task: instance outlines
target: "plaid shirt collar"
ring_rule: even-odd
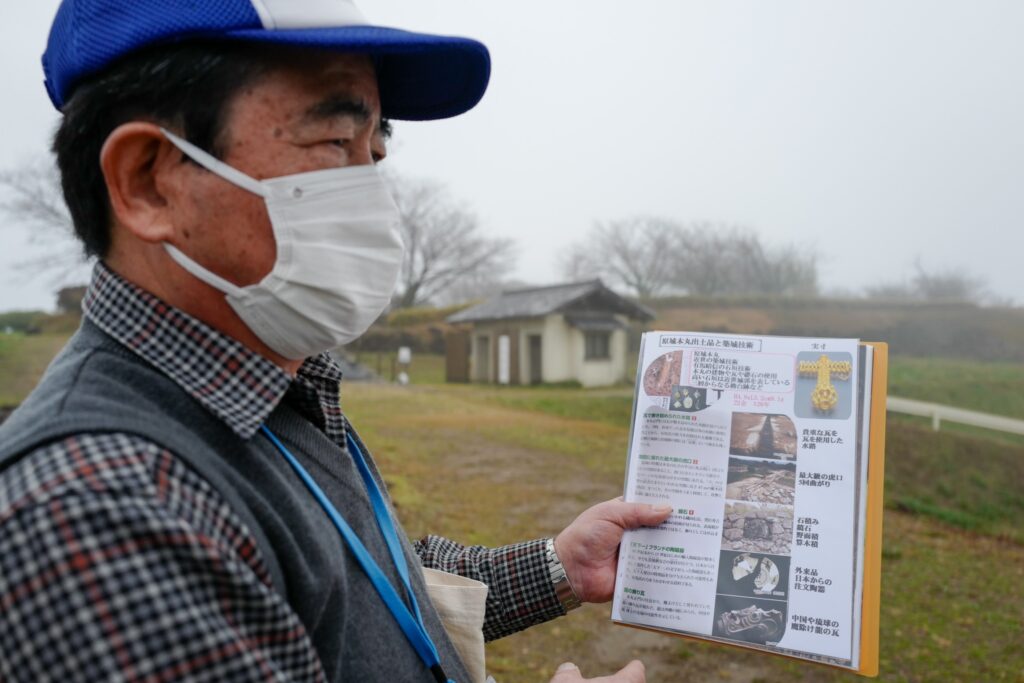
[[[84,315],[94,324],[170,378],[245,440],[253,435],[290,389],[301,409],[312,416],[335,440],[344,433],[344,422],[338,401],[341,369],[327,353],[308,358],[293,377],[267,359],[119,276],[102,262],[97,262],[83,304]]]

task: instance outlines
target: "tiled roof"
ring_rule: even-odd
[[[590,310],[620,313],[634,319],[653,319],[654,314],[648,309],[620,296],[608,288],[599,279],[590,281],[506,291],[496,297],[449,316],[446,321],[454,323],[538,317],[572,308],[574,304],[584,305]]]

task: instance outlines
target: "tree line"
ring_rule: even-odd
[[[570,246],[562,259],[563,273],[571,279],[600,277],[613,286],[617,285],[640,299],[675,293],[705,296],[756,294],[775,296],[814,296],[818,289],[818,275],[815,254],[792,246],[772,247],[765,244],[757,233],[749,229],[708,222],[687,224],[670,219],[654,217],[637,217],[627,219],[596,223],[584,239]]]
[[[708,297],[746,295],[781,297],[813,297],[820,294],[816,252],[791,245],[769,245],[752,229],[713,222],[685,222],[663,217],[640,216],[596,222],[582,239],[566,247],[559,256],[561,275],[568,280],[602,279],[608,286],[640,299],[679,294]],[[507,286],[516,263],[516,245],[512,239],[486,236],[479,218],[470,207],[456,199],[440,183],[388,174],[399,211],[406,254],[393,303],[393,308],[453,304],[486,297]],[[48,245],[44,256],[26,260],[18,270],[21,275],[62,275],[84,260],[72,237],[71,225],[53,164],[42,161],[0,172],[0,209],[9,224],[30,229],[35,242]],[[862,295],[875,300],[1013,304],[992,298],[981,279],[959,270],[929,271],[918,261],[909,280],[884,283],[866,289]]]

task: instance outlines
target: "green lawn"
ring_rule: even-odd
[[[1024,419],[1024,364],[998,363],[938,358],[919,358],[894,356],[890,358],[889,391],[891,395]],[[584,410],[597,410],[596,416],[582,413],[583,409],[565,401],[566,397],[578,395],[573,388],[554,387],[492,387],[494,398],[511,407],[533,408],[570,417],[589,417],[614,423],[629,419],[633,388],[625,387],[587,391],[587,395],[595,399],[587,402]],[[413,384],[438,384],[444,382],[444,356],[417,353],[409,370]],[[385,378],[390,378],[390,362],[394,354],[365,352],[358,357],[372,369],[382,367]]]
[[[444,355],[414,353],[408,371],[411,383],[416,384],[441,384],[445,382],[445,359]],[[364,351],[355,354],[357,361],[374,371],[382,380],[391,381],[393,376],[393,364],[398,355],[393,352],[380,352]]]
[[[1024,364],[996,363],[935,358],[892,357],[890,361],[889,391],[891,395],[949,405],[984,412],[1024,419]]]
[[[0,334],[0,406],[13,406],[18,404],[33,388],[49,363],[66,342],[70,335],[61,333],[53,334],[24,335],[19,333],[12,334]]]

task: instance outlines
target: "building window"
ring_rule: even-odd
[[[606,332],[585,332],[585,360],[601,360],[610,358],[610,333]]]

